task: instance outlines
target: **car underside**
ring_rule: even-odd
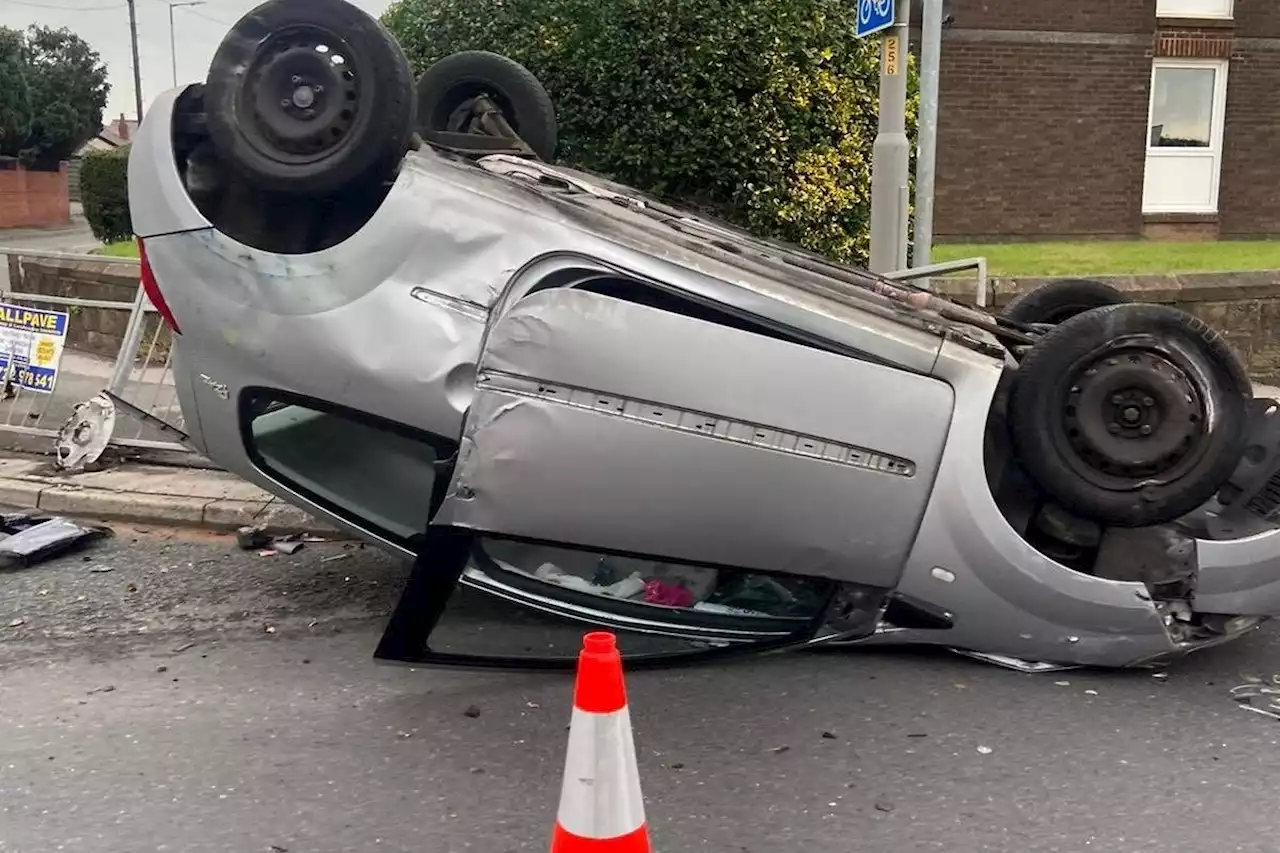
[[[1280,610],[1280,403],[1255,396],[1241,363],[1219,335],[1196,317],[1168,306],[1138,303],[1099,281],[1065,280],[1023,295],[997,314],[764,238],[555,161],[552,100],[528,71],[505,57],[471,50],[442,59],[414,83],[403,55],[377,23],[341,0],[271,0],[246,15],[225,39],[206,82],[180,87],[157,100],[130,156],[130,196],[149,297],[174,329],[179,393],[192,445],[218,463],[372,543],[415,560],[415,569],[376,654],[385,661],[506,666],[569,666],[582,629],[611,628],[634,664],[823,645],[939,645],[1019,668],[1150,665],[1242,635]]]

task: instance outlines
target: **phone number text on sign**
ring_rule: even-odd
[[[69,313],[32,308],[0,302],[0,373],[9,383],[41,393],[51,393],[54,388],[67,334]]]

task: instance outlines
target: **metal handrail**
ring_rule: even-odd
[[[899,270],[884,274],[885,278],[897,281],[911,281],[951,272],[956,272],[972,269],[977,270],[977,280],[976,303],[979,307],[987,307],[990,300],[987,260],[984,256],[930,264],[923,266]]]

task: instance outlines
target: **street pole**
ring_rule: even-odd
[[[906,131],[907,71],[910,7],[910,0],[898,0],[895,23],[882,38],[878,131],[873,147],[870,238],[870,271],[880,273],[890,272],[902,266],[906,253],[907,206],[910,168],[910,146]]]
[[[944,0],[924,0],[921,37],[920,94],[915,208],[914,253],[912,266],[921,267],[931,264],[931,252],[935,190],[941,42],[944,13]]]
[[[184,2],[175,2],[175,0],[170,0],[168,7],[171,50],[172,78],[172,85],[176,88],[178,84],[176,64],[176,47],[174,13],[174,8],[182,6],[195,6],[202,5],[206,0],[184,0]]]
[[[136,17],[135,0],[127,0],[131,34],[131,43],[135,92],[136,119],[140,125],[143,113],[143,102]]]

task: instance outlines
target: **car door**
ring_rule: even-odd
[[[848,584],[864,590],[893,590],[923,514],[950,422],[953,398],[949,385],[926,376],[578,287],[546,287],[509,300],[489,325],[452,481],[432,525],[484,536],[463,581],[550,612],[571,610],[596,623],[652,625],[668,632],[717,636],[718,618],[752,611],[743,602],[788,599],[768,584]],[[769,583],[742,582],[743,573]]]

